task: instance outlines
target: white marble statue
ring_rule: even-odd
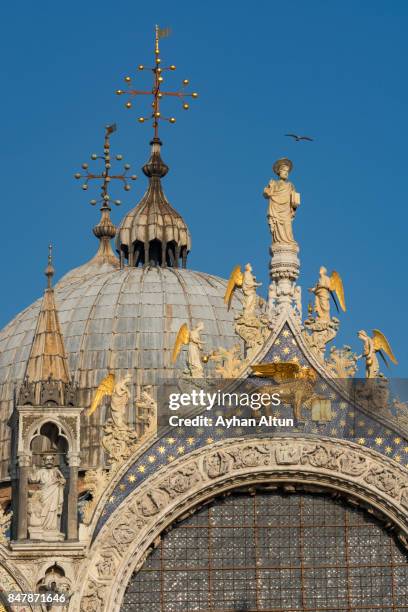
[[[124,378],[120,379],[114,386],[111,399],[111,418],[116,427],[120,429],[127,429],[126,412],[130,397],[130,392],[128,386],[131,381],[131,377],[128,373]]]
[[[33,468],[29,477],[29,483],[40,484],[39,490],[32,492],[29,500],[28,509],[28,524],[29,538],[52,541],[64,539],[64,535],[60,532],[62,511],[63,507],[65,479],[58,467],[55,466],[53,454],[43,456],[43,467],[39,468]]]
[[[190,330],[188,347],[187,366],[192,377],[195,378],[204,378],[204,371],[202,359],[202,352],[204,345],[201,339],[201,333],[204,328],[204,324],[201,320],[195,327]]]
[[[275,162],[273,168],[274,172],[278,175],[279,179],[272,179],[264,189],[264,197],[269,200],[268,212],[267,213],[268,221],[274,244],[297,245],[293,235],[292,224],[297,208],[300,203],[300,194],[296,192],[294,185],[288,179],[289,174],[293,166],[292,162],[286,157]]]
[[[243,315],[246,317],[251,317],[256,316],[256,310],[258,299],[256,289],[262,285],[262,283],[256,281],[256,277],[252,274],[252,267],[250,263],[247,263],[243,274],[242,291],[244,296],[243,305]]]

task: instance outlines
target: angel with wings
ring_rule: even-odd
[[[366,374],[366,378],[375,378],[379,376],[380,371],[377,353],[379,353],[387,366],[388,368],[388,364],[383,353],[386,353],[389,358],[395,365],[398,363],[394,355],[387,339],[381,331],[374,329],[372,338],[363,330],[359,330],[358,335],[359,339],[363,341],[363,353],[357,359],[365,358]]]
[[[317,314],[317,319],[328,322],[331,320],[330,313],[330,298],[331,296],[337,309],[338,312],[339,310],[335,294],[336,294],[341,307],[344,312],[346,311],[344,292],[343,284],[340,275],[335,271],[333,271],[332,275],[328,276],[326,267],[321,266],[319,273],[319,277],[318,281],[314,287],[309,289],[315,296],[315,307],[314,309]]]
[[[131,380],[131,376],[129,374],[118,381],[116,381],[115,374],[111,372],[100,383],[96,391],[91,405],[88,411],[88,416],[94,413],[101,403],[105,396],[111,397],[110,410],[111,408],[111,418],[116,427],[120,429],[127,428],[125,417],[126,410],[130,397],[130,393],[128,386]]]
[[[187,365],[188,373],[194,378],[204,378],[204,373],[202,353],[204,345],[201,339],[201,333],[205,326],[201,320],[194,328],[190,329],[185,322],[178,331],[172,354],[172,360],[173,364],[176,363],[182,347],[184,345],[188,346],[187,361]]]
[[[227,305],[229,310],[233,293],[236,287],[241,288],[244,296],[243,305],[243,315],[247,317],[253,317],[255,314],[257,303],[257,298],[256,289],[263,284],[258,282],[252,272],[252,267],[250,263],[247,263],[243,273],[239,265],[234,268],[230,276],[224,298],[224,301]]]

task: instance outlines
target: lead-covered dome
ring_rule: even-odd
[[[203,338],[206,352],[221,346],[228,348],[241,341],[234,331],[234,317],[241,303],[235,297],[229,312],[223,301],[227,281],[215,276],[188,270],[158,267],[110,269],[97,273],[97,268],[84,266],[75,274],[70,273],[55,286],[55,299],[72,377],[79,387],[79,405],[89,407],[93,392],[109,368],[120,376],[130,371],[134,387],[139,384],[155,384],[161,379],[180,375],[186,363],[181,355],[175,367],[171,362],[171,353],[178,329],[185,322],[191,327],[201,320],[204,324]],[[41,305],[40,299],[16,316],[0,333],[0,418],[1,478],[7,478],[10,447],[10,430],[7,423],[13,408],[13,398],[15,390],[23,380]],[[102,460],[99,432],[105,419],[105,409],[101,409],[90,418],[83,416],[82,438],[81,445],[83,450],[82,467],[99,465]],[[129,411],[129,422],[134,424],[134,408],[131,403]]]

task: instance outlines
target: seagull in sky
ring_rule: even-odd
[[[309,141],[313,141],[314,139],[310,137],[306,136],[302,136],[290,133],[289,134],[285,134],[285,136],[291,137],[297,142],[304,140]]]

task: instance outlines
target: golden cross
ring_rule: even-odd
[[[121,180],[125,191],[129,191],[131,187],[127,180],[136,180],[137,176],[133,175],[128,176],[127,173],[130,168],[130,164],[124,164],[124,171],[120,174],[110,175],[111,166],[110,135],[116,131],[116,123],[105,127],[104,151],[104,155],[98,155],[94,152],[91,156],[92,160],[102,159],[104,162],[104,169],[98,174],[91,173],[88,169],[88,163],[83,163],[82,168],[85,172],[84,174],[78,173],[74,175],[76,179],[86,179],[82,186],[82,190],[87,190],[89,181],[96,179],[102,180],[101,193],[101,200],[103,204],[102,208],[110,210],[109,204],[110,198],[108,191],[111,180]],[[114,157],[119,161],[123,159],[122,154],[118,154]],[[94,199],[89,202],[93,205],[97,205],[97,200]],[[113,200],[116,205],[121,205],[121,200]]]
[[[176,70],[176,66],[172,65],[162,68],[161,63],[159,44],[160,38],[167,37],[170,32],[168,28],[162,30],[156,24],[155,33],[155,49],[154,53],[155,61],[155,66],[147,69],[153,71],[153,85],[151,90],[142,90],[132,89],[130,84],[132,80],[130,76],[126,76],[124,80],[128,85],[129,89],[125,91],[120,89],[116,91],[116,95],[126,95],[130,96],[149,95],[153,96],[151,115],[139,117],[139,122],[143,123],[151,118],[154,131],[154,138],[158,138],[159,121],[167,121],[174,124],[176,120],[174,116],[166,117],[162,116],[160,108],[160,103],[163,97],[167,96],[171,97],[175,97],[183,100],[182,109],[189,110],[189,104],[184,99],[190,97],[194,99],[199,95],[195,92],[190,93],[184,90],[189,84],[188,78],[183,80],[181,89],[178,91],[162,91],[161,87],[164,81],[163,72]],[[124,106],[129,109],[132,108],[132,102],[128,101]],[[144,64],[137,67],[141,71],[145,70]]]

